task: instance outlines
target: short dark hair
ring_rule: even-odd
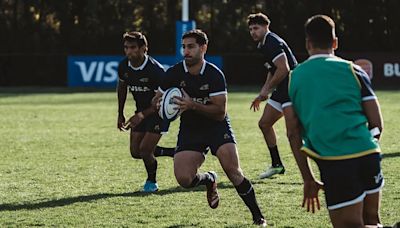
[[[123,34],[123,41],[126,42],[124,41],[132,42],[136,42],[139,47],[146,46],[147,48],[148,44],[147,40],[145,36],[140,32],[134,31],[130,31],[132,32],[127,32]]]
[[[308,19],[305,24],[305,32],[306,38],[310,40],[314,47],[318,48],[323,49],[331,48],[334,40],[336,36],[335,33],[335,24],[333,20],[328,16],[324,15],[315,15]]]
[[[199,29],[196,29],[192,30],[185,32],[183,36],[182,35],[182,40],[186,38],[195,38],[197,44],[202,45],[208,44],[208,39],[206,33]]]
[[[270,24],[270,20],[267,15],[266,15],[262,13],[257,13],[255,14],[250,14],[247,18],[247,22],[249,26],[255,24],[264,25],[268,25]]]

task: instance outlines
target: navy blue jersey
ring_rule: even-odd
[[[272,32],[268,32],[265,36],[263,41],[259,43],[258,48],[264,57],[265,65],[272,75],[276,71],[276,67],[274,63],[275,60],[282,55],[285,54],[288,62],[289,68],[292,70],[297,65],[297,61],[291,50],[288,46],[284,40],[274,33]]]
[[[374,91],[373,91],[370,79],[367,73],[359,66],[353,63],[351,63],[351,65],[352,71],[357,78],[360,83],[360,89],[361,97],[362,101],[372,100],[377,98]],[[283,105],[281,106],[286,107],[292,105],[291,101],[289,97],[288,87],[289,85],[289,80],[286,85],[286,90],[284,91],[283,102],[282,100]],[[315,55],[308,58],[311,59],[323,56],[329,57],[329,55]]]
[[[151,101],[155,94],[155,92],[158,88],[162,79],[165,75],[164,67],[152,57],[146,55],[144,63],[139,67],[136,68],[131,65],[127,58],[123,59],[119,64],[118,68],[118,72],[119,80],[126,83],[130,92],[131,92],[136,103],[136,112],[139,112],[151,106]]]
[[[199,75],[191,75],[188,71],[185,62],[183,61],[167,69],[166,77],[160,88],[164,91],[171,87],[176,87],[181,88],[186,91],[193,101],[204,104],[208,104],[210,100],[210,97],[222,94],[227,94],[227,89],[224,75],[221,70],[214,65],[206,61],[205,60]],[[181,126],[187,126],[200,128],[213,126],[214,125],[218,125],[221,121],[214,120],[198,112],[191,110],[184,111],[181,116]],[[230,121],[226,115],[223,122],[225,121]]]

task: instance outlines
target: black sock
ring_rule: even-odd
[[[168,156],[173,157],[175,153],[175,148],[168,148],[156,146],[154,153],[155,158],[156,157],[163,156]]]
[[[241,184],[235,187],[239,195],[250,210],[252,214],[253,218],[253,220],[256,220],[260,218],[264,218],[261,212],[256,199],[254,190],[252,185],[248,179],[246,178],[245,177]]]
[[[195,187],[201,185],[205,185],[213,182],[214,181],[214,177],[208,173],[204,173],[200,174],[196,174],[196,175],[189,187],[190,188]]]
[[[274,167],[278,166],[282,166],[283,165],[280,158],[278,149],[276,145],[272,147],[268,147],[268,149],[269,149],[272,161],[272,166]]]
[[[156,183],[156,173],[158,164],[156,159],[155,161],[154,159],[154,162],[150,164],[149,164],[145,162],[144,161],[145,166],[148,176],[147,180],[152,182],[155,183]]]

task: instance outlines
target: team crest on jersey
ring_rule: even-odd
[[[160,126],[159,125],[155,125],[154,128],[155,131],[159,131],[160,130]]]
[[[268,69],[272,68],[272,66],[267,62],[265,62],[264,66]]]
[[[230,139],[231,137],[230,138],[229,134],[225,133],[224,135],[224,139]]]
[[[198,89],[201,90],[208,90],[209,88],[209,84],[205,84],[203,85]]]
[[[185,81],[181,81],[180,83],[180,87],[186,87],[186,85]]]
[[[145,83],[149,81],[149,78],[143,78],[139,79],[140,82],[144,82]]]

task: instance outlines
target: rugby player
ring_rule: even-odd
[[[118,102],[118,112],[117,129],[124,130],[130,129],[130,148],[131,156],[135,159],[143,159],[148,176],[143,189],[144,192],[154,192],[158,190],[158,185],[156,180],[157,162],[154,156],[173,156],[174,152],[174,148],[165,148],[157,146],[163,132],[168,129],[168,124],[163,122],[156,112],[156,108],[151,102],[159,85],[161,78],[165,76],[165,71],[161,64],[147,54],[148,46],[146,37],[141,32],[128,32],[123,35],[124,49],[126,57],[119,63],[118,70],[119,81],[117,86]],[[136,104],[136,110],[134,115],[126,121],[124,114],[124,108],[128,89],[132,94]]]
[[[260,174],[260,178],[269,178],[274,175],[279,174],[284,174],[285,170],[280,157],[277,145],[276,135],[273,126],[283,115],[282,112],[282,87],[287,86],[287,76],[290,70],[294,68],[297,64],[296,58],[284,40],[274,33],[269,30],[270,20],[267,16],[261,13],[251,14],[248,17],[248,23],[250,34],[254,41],[258,42],[258,50],[262,53],[268,73],[267,74],[266,80],[258,96],[252,101],[250,109],[254,111],[259,111],[261,101],[268,100],[258,124],[262,132],[271,156],[271,166],[267,167],[266,171]],[[268,99],[270,93],[271,97]]]
[[[185,96],[175,98],[181,112],[180,123],[176,153],[174,157],[174,173],[179,184],[185,188],[191,188],[202,185],[206,185],[208,205],[212,208],[217,208],[219,204],[219,197],[217,189],[217,174],[213,171],[199,174],[198,170],[204,161],[206,155],[210,149],[212,155],[216,156],[229,179],[235,187],[239,195],[251,212],[254,224],[266,227],[266,221],[259,208],[251,182],[244,175],[240,167],[238,153],[235,139],[227,112],[227,91],[225,77],[221,70],[204,59],[208,43],[207,35],[202,30],[191,30],[183,35],[182,44],[184,55],[184,60],[169,68],[166,77],[161,86],[159,97],[162,92],[171,87],[180,87]]]
[[[334,51],[338,45],[338,40],[335,34],[335,25],[332,19],[324,15],[317,15],[308,19],[305,24],[306,42],[306,48],[310,56],[307,60],[295,68],[290,76],[288,95],[285,100],[283,106],[289,140],[304,182],[304,193],[303,206],[307,205],[307,211],[313,211],[320,208],[318,196],[319,190],[323,188],[331,222],[334,227],[381,227],[379,212],[381,192],[384,182],[380,164],[380,148],[378,142],[382,131],[383,123],[378,101],[372,89],[368,75],[360,67],[349,61],[336,57]],[[319,169],[322,183],[317,180],[310,169],[307,156],[315,160]]]

